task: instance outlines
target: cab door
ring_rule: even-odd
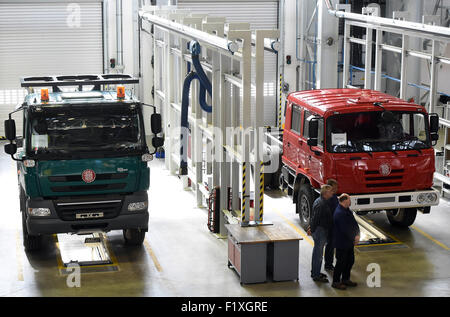
[[[291,103],[288,107],[288,116],[286,117],[287,123],[287,127],[284,132],[283,139],[284,137],[283,150],[284,156],[287,160],[288,165],[295,170],[299,164],[299,145],[298,147],[300,136],[302,116],[301,118],[302,112],[301,108],[297,105]]]
[[[303,157],[305,169],[307,170],[309,175],[318,182],[323,184],[325,181],[323,175],[323,167],[322,160],[324,156],[324,122],[323,118],[312,112],[305,110],[303,121],[303,138],[304,142],[302,148]],[[308,119],[313,116],[319,119],[318,145],[310,147],[307,143],[309,136],[309,123]]]

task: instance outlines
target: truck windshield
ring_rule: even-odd
[[[137,106],[121,105],[91,105],[87,106],[43,108],[31,111],[30,116],[30,128],[29,153],[33,155],[63,155],[77,156],[89,153],[117,154],[141,151],[143,147],[140,118]]]
[[[327,150],[334,153],[345,152],[376,152],[385,151],[420,150],[425,149],[430,147],[427,118],[423,113],[414,112],[382,111],[375,111],[371,112],[364,112],[334,115],[328,118],[326,126],[327,134]]]

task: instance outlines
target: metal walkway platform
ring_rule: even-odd
[[[357,246],[375,245],[386,244],[390,244],[399,243],[396,241],[379,230],[374,226],[369,223],[361,217],[355,214],[355,218],[358,223],[360,230],[360,242]]]
[[[57,234],[58,247],[60,252],[60,269],[62,273],[66,273],[67,269],[71,264],[75,264],[79,265],[83,272],[94,271],[98,271],[98,269],[102,267],[101,271],[105,271],[105,268],[109,266],[114,266],[114,261],[107,247],[105,234],[101,233],[91,233],[80,235],[70,234]],[[115,271],[118,270],[111,267],[107,271]]]

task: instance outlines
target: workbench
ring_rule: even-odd
[[[299,280],[299,274],[298,270],[299,264],[299,241],[303,239],[290,228],[283,224],[278,224],[244,227],[239,224],[229,224],[225,225],[228,231],[228,266],[233,269],[239,274],[241,284],[257,283],[266,282],[270,276],[273,281],[278,281]]]

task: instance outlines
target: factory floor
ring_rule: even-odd
[[[196,208],[193,192],[183,190],[179,178],[170,175],[159,159],[151,162],[151,188],[149,192],[150,210],[149,230],[143,247],[128,247],[123,245],[122,232],[116,231],[107,234],[108,247],[114,262],[114,270],[110,271],[82,273],[80,287],[71,288],[67,286],[67,276],[60,270],[60,253],[53,237],[49,237],[44,250],[38,253],[26,253],[23,248],[15,163],[1,151],[0,157],[1,195],[3,199],[0,226],[1,241],[0,248],[0,296],[224,296],[450,296],[450,203],[444,200],[427,215],[418,214],[415,224],[409,229],[392,228],[383,214],[368,215],[366,219],[399,242],[393,246],[380,249],[369,246],[358,248],[355,254],[356,260],[351,279],[359,283],[358,287],[342,291],[331,288],[330,284],[317,284],[310,279],[310,269],[312,242],[300,228],[298,219],[290,199],[279,192],[265,192],[265,219],[274,222],[284,222],[304,237],[300,244],[299,282],[273,282],[241,286],[237,274],[227,267],[227,241],[219,239],[207,230],[207,210]],[[380,264],[381,272],[381,288],[370,288],[365,282],[370,273],[366,270],[370,263]]]

